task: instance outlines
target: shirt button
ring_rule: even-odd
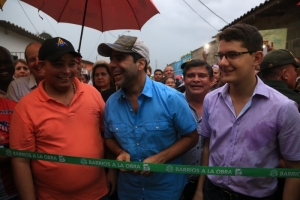
[[[144,188],[141,189],[144,190]]]
[[[140,158],[139,161],[142,161]]]
[[[133,110],[134,109],[130,109],[131,113]]]
[[[158,125],[157,127],[156,125],[156,129],[159,129]]]
[[[139,146],[139,143],[136,143],[137,146]]]
[[[136,125],[135,128],[138,128]]]
[[[118,128],[115,129],[118,130]]]

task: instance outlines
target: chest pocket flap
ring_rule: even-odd
[[[112,132],[118,133],[122,133],[127,131],[127,127],[126,123],[110,123],[109,126],[109,130]]]
[[[154,121],[152,122],[147,122],[146,121],[145,126],[148,131],[156,131],[167,130],[169,125],[168,125],[169,123],[165,121]]]

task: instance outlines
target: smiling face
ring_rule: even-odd
[[[133,58],[130,54],[114,51],[113,50],[110,59],[109,67],[113,77],[116,85],[120,87],[129,87],[135,85],[136,81],[138,78],[138,67],[141,67],[139,63],[140,62],[134,62]]]
[[[65,54],[57,60],[55,61],[51,61],[47,60],[39,62],[40,68],[43,68],[45,71],[45,82],[47,85],[47,87],[49,87],[53,90],[57,92],[63,93],[69,90],[70,87],[72,87],[72,83],[74,79],[77,72],[77,65],[76,65],[74,56],[70,54]]]
[[[174,77],[174,70],[172,66],[167,66],[164,70],[164,76],[167,77]]]
[[[15,66],[15,71],[14,76],[15,78],[26,77],[30,75],[30,72],[28,66],[22,62],[17,62]]]
[[[165,84],[165,85],[169,86],[173,88],[177,87],[176,86],[176,84],[174,78],[170,77],[168,77],[167,79],[166,77]]]
[[[188,69],[184,77],[184,82],[186,90],[186,95],[205,95],[209,92],[214,80],[214,78],[209,76],[209,72],[207,70],[205,66],[195,66],[197,67],[192,67]]]
[[[256,67],[258,61],[255,60],[255,56],[256,52],[255,52],[251,54],[247,53],[236,56],[238,57],[232,58],[228,58],[226,59],[224,55],[218,64],[222,72],[222,80],[223,82],[232,84],[236,85],[242,83],[251,79],[256,79],[255,76],[255,65]],[[221,40],[219,43],[218,52],[220,54],[225,54],[229,52],[247,52],[248,50],[244,47],[242,47],[242,43],[238,41],[232,41],[226,42],[225,40]]]
[[[35,78],[37,82],[38,82],[44,79],[45,75],[45,72],[43,68],[41,68],[39,64],[38,53],[41,46],[42,45],[38,43],[34,43],[27,47],[27,48],[25,51],[26,56],[28,65],[30,72]]]

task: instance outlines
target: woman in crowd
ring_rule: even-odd
[[[101,93],[111,87],[114,86],[113,81],[113,79],[110,71],[108,67],[108,62],[102,60],[98,60],[94,65],[92,71],[92,78],[93,86]]]
[[[30,71],[26,62],[24,59],[16,59],[13,63],[15,70],[14,77],[17,78],[24,77],[28,77],[30,75]]]
[[[174,77],[166,77],[163,81],[164,84],[173,88],[176,88],[175,79]]]

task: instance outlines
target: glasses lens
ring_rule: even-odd
[[[235,59],[236,58],[238,54],[234,52],[229,52],[231,53],[227,53],[227,57],[230,59]]]
[[[220,59],[224,56],[217,54],[214,55],[214,57],[218,60],[222,60]]]

